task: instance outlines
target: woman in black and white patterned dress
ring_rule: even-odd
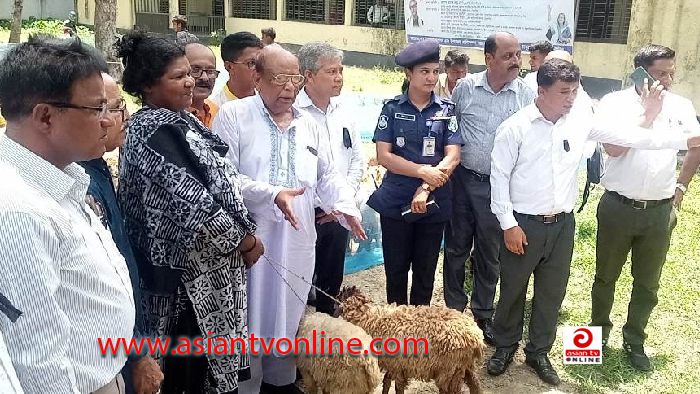
[[[174,41],[136,32],[124,36],[117,45],[120,57],[125,66],[123,84],[126,91],[142,100],[143,107],[131,117],[125,144],[120,154],[119,199],[125,219],[125,226],[139,265],[140,286],[143,292],[144,330],[150,337],[172,337],[169,351],[159,359],[165,378],[160,393],[237,393],[238,381],[249,377],[249,361],[244,354],[229,351],[226,355],[206,354],[207,338],[224,339],[230,345],[235,338],[247,338],[247,319],[246,270],[264,253],[262,242],[254,236],[256,227],[243,203],[237,171],[225,157],[228,146],[185,109],[191,105],[194,80],[190,75],[190,67],[183,48]],[[174,343],[180,337],[203,338],[204,354],[172,357],[171,351],[182,342]]]

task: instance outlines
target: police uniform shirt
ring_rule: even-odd
[[[454,103],[433,94],[428,106],[420,111],[411,103],[406,93],[388,101],[383,108],[374,135],[373,142],[386,142],[392,144],[392,153],[414,163],[435,166],[444,158],[444,148],[448,145],[462,145],[463,141],[460,133],[457,132],[457,122],[454,116]],[[424,182],[419,178],[408,177],[387,171],[380,187],[372,195],[367,204],[381,215],[396,219],[401,219],[401,209],[410,204],[417,189]],[[428,223],[446,221],[450,219],[452,203],[449,183],[431,192],[430,197],[434,198],[440,209],[439,213],[422,218],[419,222]],[[435,137],[434,155],[430,156],[423,155],[425,137]],[[450,117],[446,120],[431,120],[434,116]]]

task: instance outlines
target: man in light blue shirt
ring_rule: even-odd
[[[452,177],[453,185],[453,209],[452,218],[445,231],[444,296],[448,307],[462,311],[466,307],[467,298],[464,286],[466,261],[469,257],[472,247],[476,243],[472,256],[473,280],[473,290],[471,309],[477,323],[484,333],[485,343],[493,344],[491,329],[495,292],[499,274],[499,262],[498,257],[502,236],[498,221],[490,209],[490,159],[496,130],[502,122],[520,109],[533,102],[536,95],[518,76],[521,65],[521,48],[517,38],[510,33],[500,32],[487,37],[484,48],[487,71],[468,75],[458,83],[452,94],[460,130],[464,143],[461,152],[461,162]]]

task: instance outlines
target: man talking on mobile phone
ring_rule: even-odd
[[[680,203],[689,181],[682,183],[676,181],[677,149],[650,151],[603,144],[609,156],[601,183],[607,189],[598,206],[598,226],[596,252],[596,274],[592,289],[591,326],[602,326],[603,343],[606,347],[613,324],[609,317],[613,304],[616,282],[631,250],[633,286],[626,324],[622,328],[624,349],[631,365],[638,370],[649,371],[652,367],[643,347],[646,337],[645,328],[653,309],[656,305],[660,279],[676,218],[673,206]],[[635,68],[642,67],[654,80],[643,80],[640,89],[636,86],[606,95],[600,102],[598,112],[602,118],[650,129],[656,134],[700,133],[700,128],[692,102],[669,91],[675,77],[675,52],[670,48],[658,45],[648,45],[641,48],[633,60]],[[695,148],[689,156],[697,158],[698,152]]]

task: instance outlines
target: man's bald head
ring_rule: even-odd
[[[492,34],[486,39],[484,47],[484,54],[488,53],[494,55],[496,54],[497,48],[506,42],[510,43],[514,40],[518,43],[517,37],[511,33],[507,32],[497,32]]]
[[[298,58],[293,54],[278,44],[274,43],[264,47],[259,54],[256,61],[256,70],[258,73],[262,73],[271,67],[275,67],[268,62],[273,59],[275,63],[280,62],[295,62],[298,66]]]
[[[193,101],[192,106],[196,108],[202,108],[205,99],[210,96],[213,90],[218,72],[212,71],[216,69],[216,58],[214,52],[208,47],[200,43],[191,43],[186,45],[185,49],[185,53],[191,68],[193,76],[195,76],[195,87],[193,91]]]
[[[262,49],[256,61],[256,75],[255,79],[257,90],[267,108],[271,114],[276,115],[289,111],[303,82],[303,77],[300,73],[299,64],[297,57],[277,44],[271,44]]]
[[[215,60],[215,55],[211,48],[202,44],[197,42],[198,43],[190,43],[185,46],[185,52],[187,57],[194,56],[212,56]]]
[[[558,59],[566,61],[570,63],[573,63],[573,59],[572,55],[568,52],[563,50],[553,50],[545,57],[544,62],[548,61],[552,59]]]

